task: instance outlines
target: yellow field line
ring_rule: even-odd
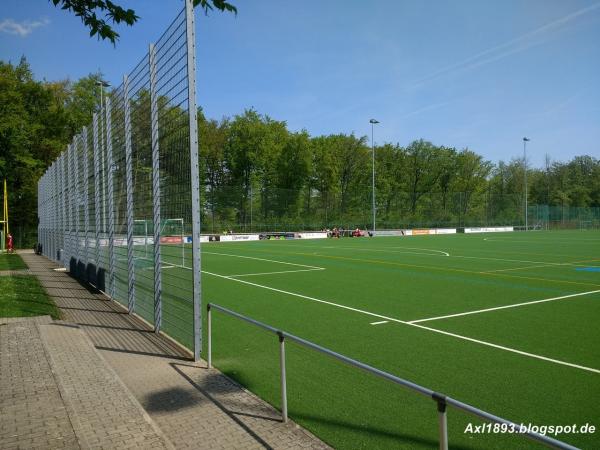
[[[570,264],[573,264],[589,263],[592,262],[600,262],[600,259],[590,259],[592,260],[575,261]]]
[[[548,254],[546,253],[529,252],[505,251],[493,249],[494,253],[498,253],[516,255],[525,255],[546,256],[547,258]],[[573,257],[573,255],[566,254],[552,253],[552,256],[559,256],[569,258]],[[489,253],[489,250],[484,251],[488,253]],[[478,250],[472,250],[475,251],[480,251]]]
[[[564,280],[559,280],[544,278],[513,275],[497,273],[482,272],[435,266],[427,266],[411,264],[377,260],[336,256],[322,255],[313,253],[291,252],[294,254],[313,257],[315,256],[323,258],[332,259],[344,260],[394,266],[420,268],[423,269],[429,269],[452,272],[464,273],[488,276],[495,276],[509,278],[514,278],[548,282],[566,284],[600,287],[600,284],[589,283]]]
[[[499,272],[512,271],[528,269],[532,268],[551,267],[555,267],[558,265],[571,265],[571,263],[563,263],[565,264],[549,263],[551,264],[532,265],[513,268],[499,269],[484,271],[478,272],[482,274],[487,274]]]
[[[533,268],[551,267],[562,266],[585,267],[585,266],[580,264],[584,263],[595,262],[600,261],[600,259],[594,259],[596,260],[575,261],[563,263],[548,263],[537,265],[524,266],[520,267],[503,269],[498,269],[479,272],[482,273],[491,273],[500,272],[521,270]]]

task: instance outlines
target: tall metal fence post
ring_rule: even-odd
[[[194,11],[193,6],[193,0],[186,0],[186,34],[187,54],[188,88],[189,130],[191,182],[192,242],[193,297],[194,325],[194,360],[199,361],[202,348],[202,329],[201,304],[202,300],[201,293],[201,266],[200,235],[201,231],[200,212],[200,182],[198,160],[198,140],[196,94],[196,76]]]
[[[112,141],[112,116],[111,97],[107,95],[105,98],[106,130],[106,165],[108,190],[108,235],[109,259],[108,263],[109,267],[109,278],[108,289],[109,297],[115,299],[115,263],[114,240],[114,228],[115,224],[114,205],[113,177],[114,167]]]
[[[133,233],[134,223],[133,198],[133,183],[132,150],[131,117],[129,91],[129,84],[127,75],[123,77],[124,94],[123,98],[124,104],[125,136],[125,151],[126,179],[127,237],[127,253],[128,275],[128,310],[130,314],[135,312],[135,277],[134,254],[134,237]]]
[[[212,368],[212,322],[211,305],[207,303],[207,367],[208,369]]]
[[[161,266],[160,235],[161,216],[160,212],[161,198],[160,184],[159,139],[158,109],[156,85],[156,63],[155,48],[153,44],[149,45],[150,83],[151,121],[152,155],[152,191],[153,213],[154,281],[154,318],[155,332],[159,332],[161,328],[162,314],[162,289]]]
[[[89,179],[88,146],[88,129],[84,125],[82,133],[82,143],[83,165],[83,172],[82,195],[84,202],[84,258],[85,272],[83,275],[87,274],[87,267],[89,263]]]
[[[67,235],[65,245],[65,268],[70,269],[70,259],[72,255],[72,202],[71,181],[73,177],[71,165],[72,155],[71,149],[73,145],[69,144],[66,153],[66,171],[67,175],[65,181],[65,194],[67,206]]]
[[[60,263],[62,262],[64,267],[65,247],[66,247],[65,242],[66,216],[65,207],[66,209],[64,182],[64,168],[65,154],[63,153],[58,160],[59,164],[59,177],[60,179],[58,188],[60,195],[60,238],[59,242],[60,246],[60,261],[56,261]]]
[[[50,189],[49,216],[50,240],[50,247],[46,253],[47,257],[53,260],[54,258],[53,248],[54,246],[54,221],[56,212],[55,197],[55,163],[52,163],[49,172],[49,191]]]
[[[95,232],[95,280],[96,286],[98,283],[97,277],[100,267],[100,231],[101,227],[100,206],[100,171],[99,148],[98,114],[94,112],[93,119],[93,152],[94,174],[94,188]]]
[[[281,395],[281,403],[282,421],[286,424],[288,420],[287,399],[286,371],[285,352],[285,338],[282,332],[278,332],[278,334],[280,345],[280,361]]]
[[[439,426],[439,450],[448,450],[448,440],[447,417],[447,407],[446,398],[444,395],[437,393],[433,393],[432,396],[433,400],[436,402],[437,406]]]
[[[79,168],[78,159],[79,135],[75,135],[73,139],[72,161],[73,179],[73,187],[74,187],[72,195],[73,201],[73,221],[75,232],[75,244],[74,248],[75,266],[75,276],[78,276],[77,272],[78,264],[80,257],[80,225],[79,221],[80,217],[79,190]]]
[[[42,226],[43,220],[43,211],[44,210],[40,209],[42,204],[42,193],[43,189],[41,181],[37,186],[38,202],[38,216],[39,220],[38,225],[38,241],[36,242],[43,242],[42,230],[43,224]],[[43,246],[42,251],[43,249],[43,254],[46,254],[46,250]]]

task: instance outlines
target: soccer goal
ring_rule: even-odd
[[[147,258],[152,250],[149,247],[152,237],[152,221],[148,220],[134,220],[133,234],[134,240],[134,245],[136,249],[136,257]]]
[[[161,255],[165,267],[186,267],[185,254],[185,226],[183,218],[170,218],[161,220],[159,231],[160,231]],[[154,240],[154,225],[152,220],[141,219],[139,220],[134,220],[134,244],[136,247],[136,258],[152,260],[154,252],[153,246]]]
[[[161,221],[160,235],[161,237],[161,245],[162,259],[166,266],[175,266],[186,267],[185,260],[185,246],[184,244],[185,236],[184,218],[173,218],[171,219],[166,219]]]
[[[590,220],[580,220],[579,225],[579,229],[582,230],[591,230],[596,229],[598,228],[600,224],[598,221]]]

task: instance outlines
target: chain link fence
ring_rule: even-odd
[[[308,231],[335,227],[349,229],[372,229],[371,193],[370,186],[350,192],[322,192],[307,189],[295,190],[272,188],[244,190],[242,186],[220,186],[215,189],[207,187],[202,198],[202,222],[206,233],[222,233],[228,230],[242,233],[284,231]],[[421,193],[398,191],[378,194],[376,206],[377,229],[487,227],[494,226],[510,226],[525,228],[523,194],[500,194],[488,191],[471,192]],[[600,228],[600,207],[591,207],[528,205],[528,223],[531,229],[555,229]]]
[[[201,342],[200,298],[200,214],[195,71],[194,24],[192,0],[186,0],[184,7],[162,35],[130,73],[124,76],[121,85],[102,95],[100,110],[94,113],[92,123],[75,136],[71,144],[48,169],[38,184],[39,241],[44,255],[64,265],[71,273],[95,286],[139,316],[195,353],[196,360],[200,356]]]

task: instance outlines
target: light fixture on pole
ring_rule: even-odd
[[[375,161],[374,138],[374,125],[380,123],[380,122],[375,119],[370,119],[369,123],[371,124],[372,132],[371,144],[372,148],[372,230],[374,234],[376,227],[376,218],[375,195]]]
[[[528,198],[527,175],[527,162],[526,143],[531,140],[527,137],[523,137],[524,159],[524,197],[525,213],[524,211],[525,217],[525,231],[528,231]]]

